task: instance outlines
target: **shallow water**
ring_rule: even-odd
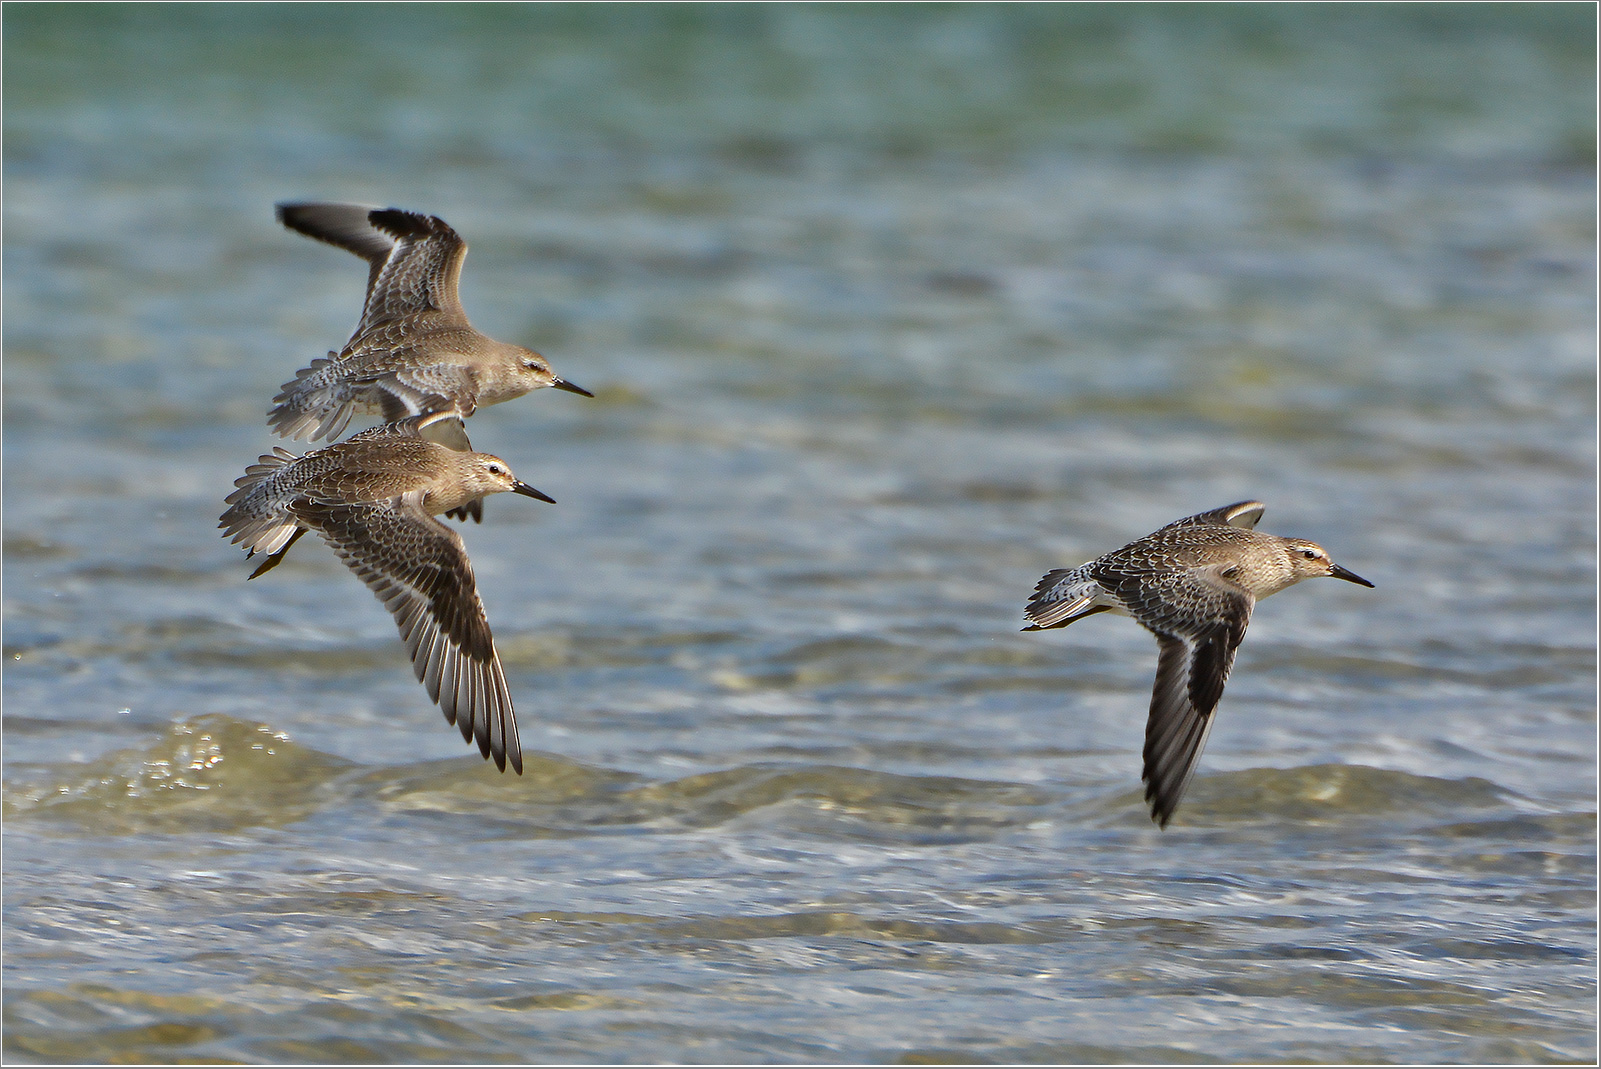
[[[1574,5],[1517,9],[1259,9],[1261,18],[1158,8],[704,9],[9,9],[5,23],[5,1057],[19,1061],[1585,1061],[1595,1058],[1594,51]],[[471,433],[560,505],[494,498],[466,538],[520,713],[527,774],[499,776],[445,724],[412,677],[390,619],[332,554],[309,540],[262,580],[214,531],[230,482],[272,442],[262,416],[279,383],[345,336],[360,304],[362,265],[273,224],[275,199],[360,199],[439,212],[472,242],[463,301],[481,329],[537,347],[596,400],[546,392],[480,412]],[[1138,760],[1156,644],[1129,621],[1103,616],[1056,633],[1020,634],[1022,603],[1043,571],[1087,559],[1182,515],[1250,496],[1268,503],[1263,530],[1315,539],[1378,588],[1309,582],[1258,607],[1196,780],[1165,833],[1144,815]]]

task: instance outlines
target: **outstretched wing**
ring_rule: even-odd
[[[1215,565],[1184,571],[1151,571],[1101,572],[1099,582],[1125,604],[1130,614],[1157,636],[1160,650],[1143,751],[1145,792],[1155,820],[1164,828],[1175,811],[1201,756],[1237,649],[1244,636],[1255,602],[1250,593],[1220,577],[1220,566]]]
[[[440,218],[396,209],[352,204],[310,203],[277,204],[277,218],[291,229],[348,250],[368,260],[370,267],[367,295],[361,319],[352,336],[353,341],[381,325],[430,311],[465,322],[456,287],[468,246],[453,229]]]
[[[372,504],[303,504],[296,508],[393,614],[417,674],[450,723],[457,724],[465,739],[476,740],[483,755],[504,771],[508,760],[519,775],[523,765],[513,704],[461,538],[415,506],[397,501]]]
[[[466,242],[441,218],[393,209],[372,210],[369,217],[373,225],[396,239],[395,246],[369,291],[358,335],[390,321],[433,310],[466,323],[456,287],[467,250]]]
[[[282,387],[268,416],[269,425],[279,434],[291,438],[332,439],[341,434],[358,408],[377,408],[385,421],[392,422],[410,416],[448,416],[458,420],[472,413],[477,387],[466,368],[445,364],[408,367],[405,361],[384,350],[359,350],[342,357],[330,352],[329,357],[316,359]],[[454,443],[440,438],[441,443],[458,449]]]

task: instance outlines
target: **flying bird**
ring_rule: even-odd
[[[1040,580],[1025,610],[1029,631],[1058,628],[1101,611],[1129,615],[1158,638],[1159,655],[1143,750],[1143,778],[1153,818],[1164,829],[1174,813],[1197,764],[1214,721],[1215,712],[1255,603],[1304,579],[1329,576],[1371,588],[1373,584],[1334,562],[1317,543],[1254,531],[1266,507],[1259,501],[1245,501],[1184,518],[1077,568],[1052,570]]]
[[[314,530],[393,613],[417,675],[446,718],[503,771],[508,761],[520,775],[522,762],[513,703],[462,538],[433,517],[486,495],[507,491],[549,502],[554,500],[517,478],[505,462],[493,455],[455,449],[424,437],[433,424],[456,420],[455,415],[408,416],[298,457],[279,446],[248,467],[228,498],[219,525],[230,540],[267,557],[249,578],[271,571],[304,533]]]

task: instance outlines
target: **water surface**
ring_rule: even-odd
[[[831,8],[14,8],[5,19],[5,1054],[13,1061],[1588,1061],[1595,1058],[1594,35],[1582,5],[1500,8]],[[547,391],[480,412],[471,433],[560,505],[494,498],[466,538],[520,714],[527,774],[502,777],[459,740],[413,679],[390,618],[329,551],[309,540],[262,580],[214,530],[232,479],[272,444],[263,413],[280,383],[345,337],[360,305],[362,265],[274,225],[272,202],[324,196],[437,211],[470,240],[463,301],[482,330],[538,348],[596,400]],[[1190,795],[1165,833],[1144,814],[1138,765],[1156,644],[1130,621],[1103,616],[1048,635],[1017,633],[1033,583],[1186,514],[1244,498],[1267,502],[1263,530],[1315,539],[1378,588],[1309,582],[1259,606]]]

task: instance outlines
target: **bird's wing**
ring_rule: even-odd
[[[1265,506],[1262,502],[1247,500],[1204,512],[1178,520],[1166,525],[1163,529],[1181,527],[1211,525],[1230,526],[1246,529],[1254,529],[1265,511]]]
[[[1160,648],[1143,752],[1146,795],[1154,819],[1164,827],[1176,809],[1203,751],[1236,651],[1245,634],[1255,599],[1248,592],[1220,577],[1220,564],[1184,571],[1138,571],[1099,575],[1100,582],[1124,603],[1131,615],[1156,635]]]
[[[275,479],[299,458],[281,447],[274,447],[272,453],[261,455],[257,463],[248,466],[242,476],[235,480],[235,489],[223,499],[229,507],[221,516],[219,526],[232,543],[244,543],[250,557],[259,552],[278,556],[297,536],[298,522],[282,509],[273,490]]]
[[[393,237],[373,227],[369,217],[372,212],[383,209],[369,205],[332,203],[281,203],[275,206],[278,221],[287,227],[305,235],[345,249],[369,261],[370,271],[368,287],[369,291],[396,244]]]
[[[382,209],[369,212],[372,225],[395,238],[395,247],[370,288],[358,334],[391,320],[433,310],[465,323],[457,288],[460,271],[467,251],[467,243],[441,218],[393,209]]]
[[[458,278],[468,246],[453,229],[440,218],[396,209],[353,204],[286,203],[277,205],[277,218],[285,225],[305,235],[342,247],[369,261],[370,269],[365,306],[352,340],[386,323],[427,312],[441,312],[447,319],[465,321],[457,293]]]
[[[513,704],[465,549],[460,537],[404,499],[380,503],[349,505],[309,503],[296,507],[344,561],[366,583],[393,614],[417,674],[450,723],[457,724],[465,739],[475,739],[482,753],[503,771],[508,760],[519,774],[523,769]]]
[[[410,367],[403,366],[377,373],[359,374],[359,380],[367,382],[378,391],[378,401],[384,420],[394,420],[416,415],[431,417],[453,417],[459,421],[475,412],[476,385],[465,368],[449,364],[430,364]],[[465,441],[465,431],[452,442],[436,436],[435,440],[452,448],[458,448],[454,441]]]

